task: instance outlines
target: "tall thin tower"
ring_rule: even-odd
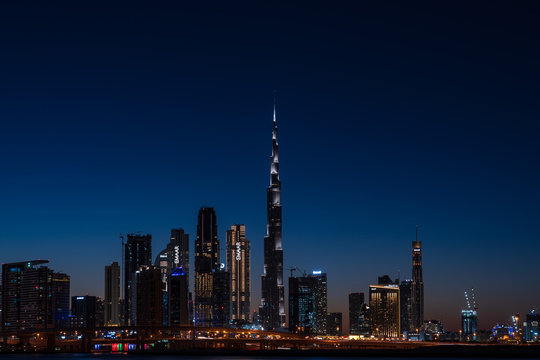
[[[195,243],[195,324],[203,326],[212,326],[213,316],[213,297],[214,275],[219,269],[219,244],[217,234],[217,229],[216,216],[214,208],[204,207],[199,210],[197,230],[197,235]]]
[[[418,227],[416,227],[416,240],[412,242],[412,260],[413,264],[412,269],[412,285],[411,289],[412,297],[412,322],[411,326],[416,330],[420,331],[424,321],[424,287],[422,269],[422,245],[421,241],[418,241]]]
[[[273,121],[272,150],[270,172],[270,185],[267,189],[267,234],[264,239],[264,272],[262,280],[261,317],[265,329],[274,329],[286,326],[285,321],[284,289],[283,278],[282,223],[281,192],[281,183],[279,177],[279,162],[275,105],[274,104]]]

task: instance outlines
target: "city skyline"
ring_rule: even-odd
[[[348,293],[367,292],[379,275],[411,279],[410,247],[416,225],[420,226],[425,290],[425,320],[437,319],[450,329],[460,329],[460,311],[466,307],[463,290],[474,287],[477,292],[480,329],[510,321],[510,316],[540,305],[540,285],[530,270],[538,252],[538,151],[538,50],[533,47],[538,9],[495,2],[488,9],[473,3],[462,13],[460,6],[351,4],[334,7],[317,2],[308,10],[299,5],[260,6],[207,12],[202,9],[177,6],[168,9],[112,8],[108,12],[71,6],[56,14],[42,7],[27,14],[35,23],[15,21],[24,13],[16,4],[6,8],[16,15],[2,23],[12,35],[6,41],[6,56],[0,61],[7,70],[0,109],[3,127],[0,143],[5,158],[1,180],[0,235],[3,263],[50,258],[50,268],[71,276],[71,294],[103,295],[103,267],[115,261],[122,264],[120,233],[152,234],[152,260],[168,244],[171,228],[184,228],[194,249],[198,208],[214,206],[218,220],[218,235],[224,259],[225,232],[234,224],[245,224],[251,247],[251,310],[260,304],[260,276],[263,271],[263,239],[266,234],[266,194],[273,93],[276,89],[282,159],[284,268],[321,269],[328,275],[328,311],[343,313],[343,326],[348,327]],[[97,28],[94,18],[103,20],[103,28]],[[211,26],[202,31],[198,21]]]

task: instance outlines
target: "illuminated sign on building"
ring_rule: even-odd
[[[241,244],[240,242],[236,242],[236,260],[239,261],[241,260]]]

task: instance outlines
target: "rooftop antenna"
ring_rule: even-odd
[[[274,90],[273,93],[273,120],[275,124],[276,121],[276,90]]]

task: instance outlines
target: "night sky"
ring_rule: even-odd
[[[16,2],[0,4],[0,262],[10,262],[38,258],[51,260],[51,268],[71,274],[73,295],[103,295],[104,266],[121,258],[120,234],[141,231],[153,235],[153,257],[165,247],[171,227],[183,227],[190,235],[190,251],[194,246],[198,208],[215,206],[223,251],[227,227],[244,222],[252,247],[252,309],[259,304],[271,145],[273,91],[277,91],[285,267],[297,266],[308,271],[319,269],[328,273],[329,311],[344,311],[344,327],[348,329],[348,292],[366,291],[382,275],[411,277],[411,245],[417,224],[424,249],[425,319],[441,319],[449,329],[459,329],[460,308],[465,307],[464,289],[475,287],[478,301],[480,329],[507,322],[514,311],[523,314],[540,304],[539,258],[540,178],[540,87],[540,4],[532,1],[373,2],[258,1],[242,3],[157,1],[108,4],[96,2]]]

